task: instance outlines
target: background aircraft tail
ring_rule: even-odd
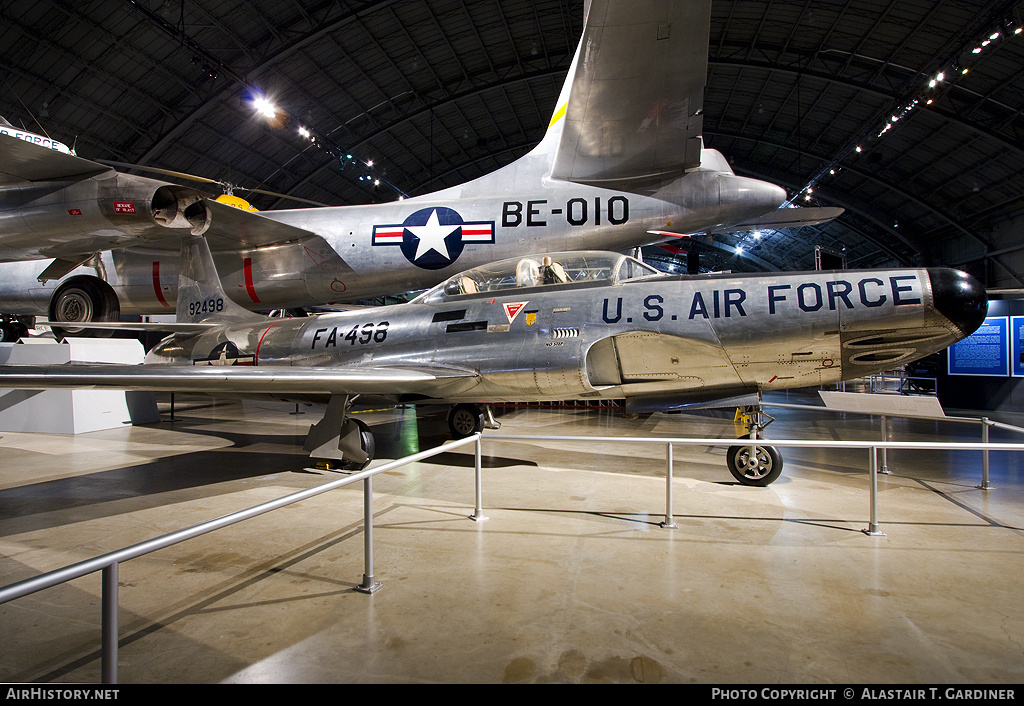
[[[546,135],[536,151],[553,154],[551,178],[616,188],[672,178],[701,165],[703,95],[706,82],[711,0],[665,2],[661,0],[637,0],[628,3],[611,0],[592,0],[586,11],[584,31]]]
[[[260,321],[265,317],[250,311],[235,303],[226,296],[207,241],[203,236],[187,236],[182,239],[176,314],[177,323],[240,323]]]

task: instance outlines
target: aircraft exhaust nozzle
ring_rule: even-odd
[[[205,204],[202,195],[194,190],[171,186],[161,186],[154,194],[152,200],[153,218],[157,224],[170,228],[188,228],[193,235],[200,235],[208,229],[211,220],[209,210]]]
[[[980,327],[987,314],[988,300],[985,288],[972,276],[964,272],[949,268],[928,268],[931,284],[935,309],[956,326],[967,337]]]

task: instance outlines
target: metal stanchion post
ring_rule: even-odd
[[[118,680],[118,563],[115,562],[101,570],[101,600],[102,604],[101,627],[102,656],[101,661],[101,678],[103,683],[116,684]]]
[[[666,443],[666,460],[667,464],[666,479],[666,512],[665,519],[661,524],[662,528],[676,529],[677,527],[674,521],[673,500],[673,447],[671,442]]]
[[[986,447],[983,451],[983,475],[982,484],[977,488],[987,490],[992,489],[989,478],[989,452]],[[982,417],[982,443],[987,445],[989,442],[989,419],[986,417]]]
[[[372,510],[372,475],[365,478],[363,483],[364,487],[364,568],[363,583],[355,588],[356,591],[371,594],[380,589],[382,584],[374,581],[373,570]]]
[[[872,447],[870,455],[870,512],[869,527],[862,531],[871,536],[885,536],[885,534],[878,529],[877,516],[877,447]]]
[[[881,440],[883,443],[887,441],[887,420],[886,415],[881,415]],[[884,474],[888,474],[890,473],[887,466],[887,448],[883,447],[882,450],[882,464],[880,472]]]
[[[475,507],[474,514],[470,516],[470,519],[476,521],[484,521],[488,519],[482,512],[482,435],[478,433],[475,445]]]

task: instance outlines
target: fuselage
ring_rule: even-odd
[[[611,398],[673,400],[825,384],[890,369],[944,348],[972,332],[984,316],[984,290],[970,277],[949,269],[852,270],[847,271],[681,277],[658,276],[629,258],[620,259],[635,270],[610,278],[518,286],[506,280],[501,289],[460,288],[458,277],[407,304],[225,327],[185,339],[170,339],[153,350],[146,362],[188,365],[232,365],[426,369],[477,373],[474,377],[457,377],[421,398],[481,402]]]
[[[499,259],[543,251],[591,249],[623,250],[659,239],[648,231],[689,232],[739,222],[774,209],[784,197],[784,191],[768,183],[737,176],[728,171],[699,170],[683,175],[648,195],[541,178],[542,160],[527,157],[490,175],[435,194],[383,204],[273,211],[259,215],[317,234],[294,243],[213,253],[227,296],[247,308],[259,310],[324,305],[427,288],[459,271]],[[39,283],[39,262],[0,263],[0,311],[16,314],[45,314],[52,294],[68,278],[84,275],[103,278],[116,292],[122,314],[173,313],[178,283],[178,250],[140,247],[105,252],[97,263],[77,269],[62,280]]]

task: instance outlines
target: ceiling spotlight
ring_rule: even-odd
[[[276,115],[277,109],[271,101],[264,96],[260,96],[254,99],[253,104],[254,109],[260,114],[271,119]]]
[[[298,127],[298,133],[303,137],[308,139],[312,136],[309,130],[302,126]]]
[[[855,150],[857,153],[861,153],[862,151],[862,150],[861,146],[858,145],[855,149]]]

